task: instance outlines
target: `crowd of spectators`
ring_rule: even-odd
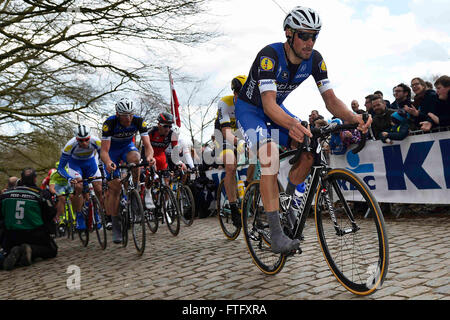
[[[373,93],[366,96],[364,105],[366,110],[360,109],[358,101],[354,99],[351,103],[352,112],[359,113],[368,112],[372,117],[373,121],[369,133],[369,138],[375,140],[380,140],[384,143],[393,143],[393,140],[403,140],[413,131],[418,131],[429,132],[432,130],[440,128],[446,128],[450,126],[450,103],[449,101],[450,77],[445,74],[436,80],[434,84],[417,77],[411,80],[410,86],[404,83],[399,84],[393,88],[393,95],[395,99],[392,103],[384,98],[383,93],[378,90]],[[343,132],[340,137],[334,137],[333,144],[330,145],[332,154],[341,154],[345,151],[351,136],[350,132]],[[356,141],[358,137],[353,137],[352,141]],[[347,143],[344,142],[347,136]]]

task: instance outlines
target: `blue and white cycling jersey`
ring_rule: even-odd
[[[91,135],[89,143],[87,148],[82,148],[75,137],[70,140],[69,141],[62,150],[62,154],[59,162],[58,171],[59,174],[68,180],[81,177],[91,177],[96,176],[99,174],[97,162],[96,158],[100,152],[101,144],[101,139]],[[68,163],[68,169],[66,172],[65,167]]]
[[[319,90],[321,94],[332,88],[328,78],[326,65],[319,51],[313,50],[311,56],[308,60],[303,60],[300,65],[295,65],[289,62],[286,56],[283,43],[274,43],[263,48],[258,54],[251,67],[249,75],[246,82],[241,90],[235,105],[235,112],[238,126],[245,138],[248,145],[255,151],[263,144],[269,141],[272,141],[289,148],[290,140],[288,130],[279,126],[264,114],[261,97],[262,93],[268,91],[276,91],[276,103],[287,113],[291,116],[296,117],[283,106],[283,102],[291,92],[301,85],[309,76],[313,76]]]
[[[320,92],[322,93],[331,88],[330,82],[328,78],[326,65],[321,55],[318,51],[314,50],[308,60],[303,60],[300,65],[291,64],[287,59],[284,49],[283,43],[274,43],[263,48],[258,54],[252,66],[247,80],[240,92],[239,99],[243,101],[258,107],[262,107],[261,97],[261,93],[267,91],[277,91],[277,96],[276,101],[278,105],[281,105],[288,95],[310,76],[313,76]]]

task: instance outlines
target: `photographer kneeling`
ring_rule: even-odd
[[[19,186],[12,190],[8,190],[0,196],[0,225],[4,225],[4,234],[2,247],[8,253],[3,263],[4,270],[11,270],[18,264],[24,266],[29,266],[37,258],[54,258],[57,254],[57,245],[51,237],[49,230],[56,211],[51,201],[51,196],[49,192],[41,191],[36,185],[37,178],[35,170],[31,168],[26,168],[22,172]]]

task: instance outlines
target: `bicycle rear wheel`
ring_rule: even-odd
[[[92,210],[92,206],[90,204],[89,207],[83,206],[81,213],[82,213],[82,216],[85,222],[85,227],[87,227],[83,230],[77,230],[80,240],[83,246],[85,247],[88,245],[89,241],[89,227],[90,229],[89,221],[88,217],[90,213],[90,210]]]
[[[169,188],[165,186],[161,186],[160,192],[162,207],[163,214],[170,232],[175,236],[177,236],[179,232],[180,228],[180,218],[179,209],[175,197],[172,192]]]
[[[245,241],[249,252],[255,265],[264,273],[268,275],[273,275],[279,273],[285,265],[286,260],[286,256],[282,254],[276,254],[272,252],[270,244],[270,231],[261,198],[259,181],[254,181],[249,184],[244,195],[242,206],[242,223]]]
[[[100,204],[99,199],[95,196],[92,197],[93,209],[93,228],[96,232],[97,238],[101,248],[104,250],[106,248],[107,244],[106,220],[106,216],[104,211]]]
[[[219,185],[217,192],[217,209],[220,226],[226,238],[230,240],[234,240],[240,235],[241,228],[236,227],[233,223],[231,210],[225,188],[224,180],[222,180]],[[236,189],[237,200],[239,198],[238,194]]]
[[[156,213],[156,208],[155,206],[156,200],[153,196],[156,192],[153,185],[150,188],[150,196],[152,197],[153,203],[153,208],[148,208],[145,204],[146,188],[142,188],[141,191],[141,199],[143,206],[144,210],[144,214],[147,226],[152,233],[156,233],[159,224],[158,219]]]
[[[144,212],[141,199],[139,193],[134,189],[129,193],[130,201],[129,209],[130,215],[130,220],[133,238],[136,249],[139,255],[143,254],[145,250],[146,241],[145,226],[145,221]]]
[[[179,206],[181,216],[181,220],[188,226],[192,225],[194,221],[195,209],[195,203],[194,198],[192,192],[189,187],[183,184],[179,183],[178,186],[176,199]]]
[[[128,243],[128,238],[129,218],[129,206],[123,204],[122,201],[123,200],[128,203],[126,196],[124,195],[122,191],[121,190],[120,197],[120,201],[119,210],[121,223],[122,243],[122,247],[126,247]]]
[[[351,292],[358,295],[369,295],[382,285],[388,270],[389,252],[387,233],[385,227],[383,215],[377,202],[364,182],[350,171],[343,169],[336,169],[330,171],[319,185],[315,200],[315,220],[319,243],[325,258],[333,274],[344,287]],[[371,214],[371,219],[363,219],[367,210],[359,209],[365,206],[355,204],[359,202],[367,205]]]
[[[75,233],[73,212],[71,203],[69,199],[67,199],[65,203],[65,209],[64,214],[68,215],[67,216],[66,218],[67,224],[66,232],[67,232],[68,239],[74,240],[74,233]]]

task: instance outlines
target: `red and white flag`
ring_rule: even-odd
[[[175,89],[174,90],[173,80],[169,69],[168,68],[169,74],[170,85],[171,93],[171,110],[173,117],[174,115],[176,125],[179,127],[181,127],[181,120],[179,114],[179,103]]]

